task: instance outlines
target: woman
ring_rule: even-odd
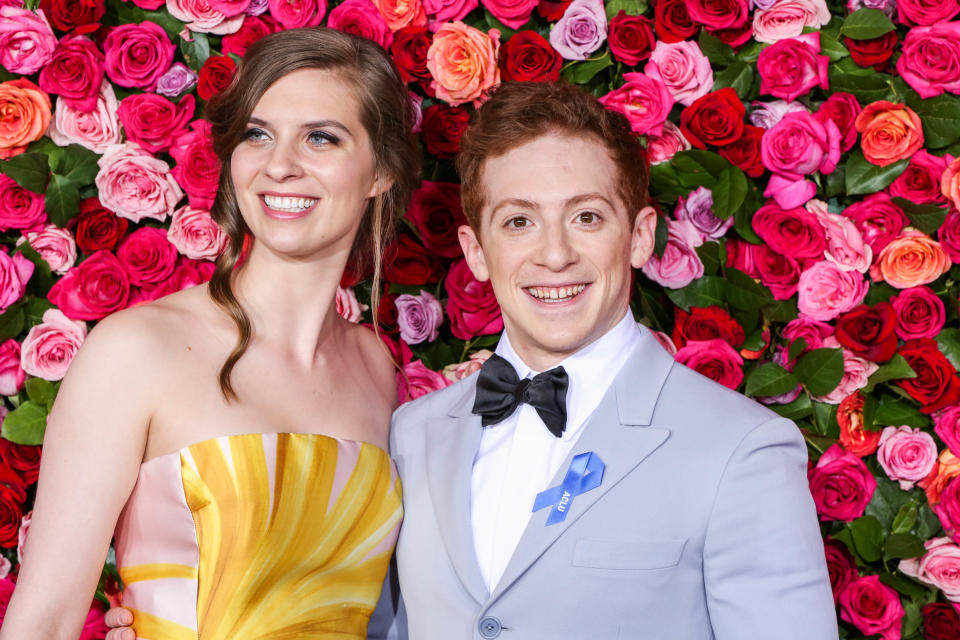
[[[383,240],[416,183],[417,153],[408,94],[387,57],[375,44],[328,29],[287,30],[267,37],[250,48],[231,87],[208,105],[215,147],[224,167],[213,217],[227,230],[231,242],[210,283],[107,318],[91,333],[64,381],[48,424],[39,488],[26,555],[0,640],[77,638],[92,597],[114,528],[125,606],[134,610],[136,635],[146,638],[363,638],[388,563],[402,511],[396,475],[385,452],[390,414],[396,403],[393,366],[376,334],[339,318],[334,298],[345,264],[371,253],[378,268]],[[249,252],[235,269],[249,235]]]

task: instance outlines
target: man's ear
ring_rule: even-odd
[[[657,214],[653,207],[647,206],[638,213],[635,219],[631,236],[631,243],[630,260],[633,267],[639,269],[646,263],[653,253],[655,242],[655,236],[657,221]]]
[[[473,229],[468,225],[461,225],[458,229],[458,238],[464,255],[468,265],[477,280],[482,282],[488,280],[489,276],[482,247]]]

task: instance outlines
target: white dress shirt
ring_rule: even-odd
[[[576,443],[588,418],[594,412],[642,334],[629,310],[623,319],[612,329],[597,340],[559,363],[569,375],[566,428],[561,439],[551,434],[533,407],[524,403],[510,416],[498,424],[485,427],[473,465],[471,485],[471,508],[474,545],[481,572],[488,589],[492,593],[501,578],[529,520],[536,495],[545,490]],[[516,355],[505,332],[496,349],[496,353],[507,360],[516,370],[520,380],[537,375]]]

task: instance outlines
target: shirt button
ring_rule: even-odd
[[[499,636],[502,628],[499,619],[492,617],[484,617],[479,624],[479,630],[482,637],[488,639],[493,639]]]

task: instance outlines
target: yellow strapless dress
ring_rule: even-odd
[[[125,589],[122,603],[134,611],[136,637],[147,640],[363,639],[385,575],[403,517],[399,476],[385,451],[371,444],[319,435],[282,433],[226,436],[201,442],[143,464],[135,487],[118,521],[115,537],[117,563]]]

